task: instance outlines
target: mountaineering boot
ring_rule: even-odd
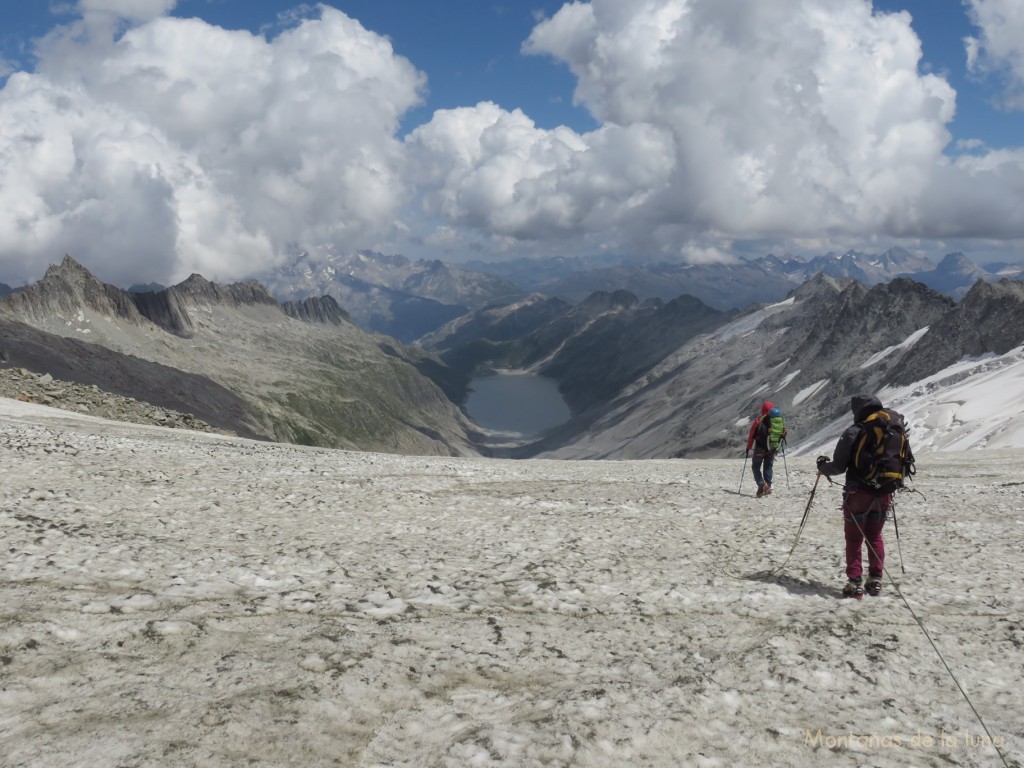
[[[872,576],[867,579],[864,590],[868,595],[876,596],[880,594],[882,586],[881,578]]]
[[[852,597],[856,599],[863,599],[864,591],[859,580],[851,580],[843,587],[842,593],[844,597]]]
[[[768,494],[765,490],[765,484],[758,485],[756,495],[755,493],[756,498],[761,498]]]
[[[764,488],[764,495],[766,496],[771,494],[772,492],[772,487],[769,483],[765,483]]]

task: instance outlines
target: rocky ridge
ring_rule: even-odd
[[[216,428],[192,415],[167,409],[128,397],[105,391],[95,385],[86,385],[55,379],[49,374],[38,374],[23,368],[0,366],[0,396],[43,405],[117,421],[234,435],[231,431]]]
[[[238,428],[239,435],[326,447],[414,454],[477,455],[475,427],[447,396],[432,374],[449,386],[443,364],[385,338],[369,335],[351,323],[333,298],[320,298],[283,308],[258,282],[217,285],[197,275],[161,291],[133,294],[103,283],[69,256],[60,265],[51,267],[40,282],[0,300],[0,361],[102,387],[109,381],[120,394],[150,401],[148,387],[157,387],[167,395],[159,405],[189,411],[194,404],[198,416],[222,428]],[[76,377],[65,374],[79,367],[81,353],[85,354],[92,368]],[[232,424],[221,424],[219,402],[231,407]],[[162,370],[171,386],[151,379]],[[147,375],[146,385],[135,374]]]
[[[895,381],[940,334],[930,332],[963,316],[964,305],[919,283],[903,278],[869,288],[851,279],[819,275],[792,292],[788,300],[756,309],[689,341],[624,389],[611,401],[583,413],[522,452],[526,455],[547,458],[622,458],[717,457],[728,455],[743,445],[751,417],[765,399],[782,407],[794,443],[845,414],[851,393],[876,392]],[[944,346],[925,356],[931,363],[916,372],[914,380],[938,371],[949,350]],[[980,301],[972,316],[987,319],[990,302]],[[954,360],[964,356],[969,348],[958,341]],[[1006,286],[999,293],[1012,304],[1014,291]],[[986,335],[989,323],[984,321],[977,332]]]

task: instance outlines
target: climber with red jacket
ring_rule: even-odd
[[[760,416],[751,425],[746,446],[746,456],[754,448],[751,464],[754,479],[757,485],[756,497],[760,498],[772,494],[773,469],[774,459],[787,432],[780,409],[771,402],[766,401],[762,404]]]

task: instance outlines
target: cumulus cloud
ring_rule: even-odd
[[[491,103],[481,103],[475,107],[439,111],[430,122],[412,132],[406,142],[409,151],[411,179],[425,191],[422,201],[428,211],[458,225],[477,228],[493,234],[525,239],[559,238],[581,231],[601,229],[613,220],[622,218],[668,180],[670,169],[662,162],[672,137],[648,125],[604,128],[584,138],[565,127],[549,131],[540,129],[521,111],[508,112]]]
[[[978,220],[957,209],[962,199],[985,199],[985,220],[1006,238],[1024,235],[1017,207],[1021,158],[1017,153],[951,160],[943,155],[952,138],[946,126],[955,115],[956,94],[944,77],[920,72],[921,46],[907,13],[876,13],[868,0],[630,0],[597,0],[565,4],[554,16],[539,23],[523,47],[525,53],[551,56],[565,63],[578,80],[575,97],[603,126],[586,135],[538,130],[525,114],[505,112],[490,104],[440,113],[407,140],[428,211],[459,225],[525,241],[574,236],[577,242],[650,255],[682,253],[694,261],[714,259],[718,250],[685,245],[695,240],[784,239],[959,235],[978,230]]]
[[[1004,97],[1006,106],[1013,109],[1024,109],[1024,5],[1018,0],[967,0],[972,21],[980,28],[980,37],[970,37],[965,40],[968,57],[968,68],[975,72],[999,71],[1005,74],[1007,79],[1007,89]]]
[[[601,126],[587,133],[538,127],[528,114],[486,102],[440,111],[399,141],[399,120],[421,101],[426,79],[383,38],[329,5],[308,8],[272,38],[167,15],[176,0],[78,0],[76,18],[39,42],[37,70],[12,74],[0,95],[0,257],[12,278],[30,279],[67,250],[113,281],[181,279],[193,270],[215,279],[244,278],[282,260],[291,246],[325,242],[345,250],[383,247],[408,252],[583,254],[599,251],[706,262],[759,247],[781,251],[789,244],[865,242],[878,238],[1023,238],[1024,153],[969,144],[969,154],[948,156],[957,96],[945,78],[920,71],[921,47],[908,14],[875,12],[869,0],[604,0],[569,3],[534,27],[523,53],[554,58],[576,75],[575,99]],[[1024,83],[1020,61],[1023,14],[1008,0],[969,0],[980,34],[974,45],[974,69],[997,68]]]
[[[63,87],[20,73],[10,78],[0,108],[0,135],[10,138],[0,150],[0,240],[5,259],[16,260],[29,276],[62,252],[89,253],[91,265],[103,272],[120,273],[125,263],[162,259],[199,263],[226,240],[240,238],[240,244],[266,251],[266,243],[253,242],[230,209],[225,206],[201,166],[148,124],[115,105],[98,103],[72,88]],[[216,242],[194,236],[202,232],[216,233]]]
[[[411,63],[395,54],[389,42],[336,9],[321,5],[312,17],[270,39],[243,31],[228,31],[199,20],[164,17],[173,0],[82,0],[78,7],[82,18],[53,32],[40,43],[37,72],[13,74],[0,96],[0,254],[13,278],[32,279],[66,250],[92,266],[104,264],[103,278],[114,281],[182,279],[194,270],[217,280],[245,277],[280,260],[293,242],[342,242],[351,247],[369,247],[391,228],[408,192],[399,176],[401,145],[394,136],[402,113],[420,102],[424,79]],[[109,25],[94,23],[97,15],[133,22],[117,37]]]

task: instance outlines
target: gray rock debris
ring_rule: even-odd
[[[37,374],[25,369],[0,366],[0,396],[88,414],[102,418],[119,421],[226,434],[235,434],[211,426],[189,414],[185,414],[155,406],[141,401],[104,391],[95,385],[85,385],[57,380],[49,374]]]

